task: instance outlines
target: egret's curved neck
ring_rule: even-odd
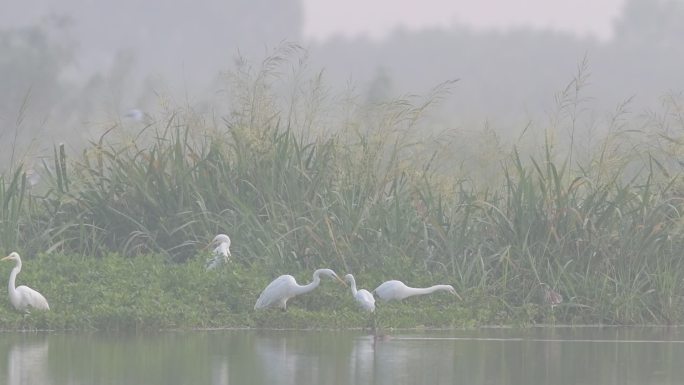
[[[14,292],[16,289],[15,280],[16,282],[16,277],[21,270],[22,266],[21,261],[17,261],[14,268],[12,269],[9,280],[8,284],[8,288],[9,292]]]
[[[350,278],[350,283],[351,291],[353,296],[356,296],[357,292],[357,289],[354,277],[352,275]]]
[[[449,285],[435,285],[430,287],[424,288],[415,288],[407,287],[408,296],[423,295],[432,293],[437,291],[448,290],[450,289]]]
[[[320,283],[320,275],[318,271],[316,271],[313,276],[313,281],[307,285],[299,286],[295,289],[296,295],[307,293],[315,289]]]

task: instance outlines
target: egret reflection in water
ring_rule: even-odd
[[[216,358],[211,368],[211,385],[227,385],[230,383],[229,376],[229,366],[227,361],[223,358]]]
[[[271,336],[267,337],[260,337],[255,339],[255,352],[261,366],[260,372],[268,383],[285,385],[305,383],[312,383],[314,373],[307,373],[308,370],[316,371],[317,364],[313,362],[307,362],[302,353],[297,351],[297,349],[291,346],[289,340],[286,336],[274,337]]]
[[[0,384],[78,385],[83,384],[122,384],[171,385],[200,384],[224,385],[233,384],[268,385],[361,384],[389,385],[410,384],[545,384],[568,385],[580,383],[593,384],[680,384],[684,374],[680,359],[684,354],[684,331],[680,328],[574,328],[565,328],[460,330],[413,332],[393,331],[392,338],[383,341],[357,331],[294,331],[242,330],[145,333],[133,335],[117,334],[50,333],[42,336],[32,333],[0,333]]]
[[[49,372],[48,363],[48,341],[46,339],[42,341],[32,341],[20,340],[13,344],[9,350],[7,362],[7,385],[47,385],[52,383]]]

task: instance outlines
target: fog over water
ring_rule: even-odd
[[[258,67],[263,59],[287,42],[301,45],[302,49],[288,55],[290,62],[283,66],[283,77],[305,78],[321,73],[326,96],[353,93],[357,101],[375,103],[410,94],[425,94],[444,81],[458,79],[431,117],[440,125],[474,131],[488,126],[504,137],[516,135],[528,125],[543,126],[548,123],[565,96],[581,102],[582,125],[599,130],[623,102],[630,101],[620,110],[635,118],[676,110],[681,106],[684,62],[684,0],[625,0],[609,27],[609,37],[588,33],[573,34],[566,19],[557,29],[543,23],[537,25],[515,22],[509,28],[488,28],[455,16],[450,24],[441,22],[432,27],[398,27],[378,36],[341,34],[319,39],[312,38],[310,29],[305,33],[306,2],[294,0],[223,1],[215,0],[132,1],[102,2],[84,0],[36,1],[6,3],[0,15],[0,86],[0,141],[16,137],[17,148],[30,148],[27,154],[34,155],[55,143],[94,137],[113,124],[131,122],[137,111],[152,119],[177,107],[189,108],[198,113],[216,117],[228,111],[226,90],[236,86],[223,76],[243,62],[243,68]],[[370,17],[360,7],[357,19],[349,20],[350,27]],[[574,80],[566,95],[559,94]]]

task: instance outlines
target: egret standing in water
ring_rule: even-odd
[[[287,301],[295,296],[307,293],[319,286],[320,282],[320,276],[323,275],[337,280],[346,286],[346,283],[340,279],[334,271],[330,269],[318,269],[313,274],[313,281],[306,285],[299,285],[292,275],[281,275],[270,283],[261,293],[254,307],[255,310],[263,309],[271,307],[277,307],[285,311],[287,305]]]
[[[231,254],[230,249],[231,241],[229,237],[225,234],[218,234],[211,242],[208,247],[215,246],[212,258],[207,261],[206,268],[207,270],[211,270],[217,267],[222,264],[230,261]]]
[[[31,308],[42,310],[49,310],[49,306],[47,301],[44,296],[37,291],[26,286],[15,287],[16,277],[21,270],[22,266],[21,258],[17,252],[13,252],[9,255],[1,259],[2,261],[7,260],[14,261],[15,265],[10,274],[8,288],[10,301],[14,308],[21,312],[28,313]]]
[[[406,285],[402,282],[397,280],[391,280],[383,283],[374,290],[374,293],[383,301],[402,300],[408,297],[429,294],[438,291],[446,291],[457,296],[460,300],[461,298],[451,285],[436,285],[425,288],[413,288]]]
[[[351,289],[352,294],[355,300],[360,307],[364,310],[368,312],[374,312],[375,308],[375,300],[372,294],[368,291],[364,289],[358,290],[357,289],[355,280],[352,274],[347,274],[345,277],[345,281],[349,282]]]

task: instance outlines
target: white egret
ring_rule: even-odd
[[[456,296],[461,299],[459,295],[451,285],[436,285],[425,288],[413,288],[406,285],[402,282],[397,280],[391,280],[383,283],[373,291],[379,298],[385,302],[395,300],[402,300],[408,297],[429,294],[438,291],[446,291]]]
[[[320,283],[320,276],[323,275],[337,280],[346,286],[346,283],[340,279],[334,271],[330,269],[318,269],[313,274],[313,281],[306,285],[299,285],[293,276],[289,275],[281,275],[270,283],[261,293],[254,307],[255,311],[256,310],[272,307],[277,307],[286,310],[287,301],[295,296],[307,293],[315,289]]]
[[[375,299],[371,293],[365,289],[357,290],[356,283],[354,278],[352,274],[347,274],[345,277],[345,281],[349,282],[350,284],[352,294],[355,300],[364,311],[373,312],[375,309]]]
[[[231,255],[230,249],[231,241],[227,234],[218,234],[211,242],[208,247],[215,246],[212,258],[208,260],[206,265],[206,269],[209,270],[213,269],[219,266],[220,264],[229,262]]]
[[[145,114],[142,110],[135,108],[128,110],[124,115],[124,117],[132,120],[137,122],[141,122],[145,118]]]
[[[41,178],[39,174],[33,169],[27,169],[25,173],[26,175],[26,179],[29,185],[29,187],[33,187],[39,183]]]
[[[29,308],[44,310],[49,310],[49,306],[47,301],[44,296],[35,290],[23,285],[15,288],[16,277],[21,270],[22,266],[21,258],[17,252],[13,252],[9,255],[1,259],[2,261],[6,260],[15,261],[15,267],[11,270],[8,286],[9,296],[11,304],[18,310],[24,312],[29,312]]]

